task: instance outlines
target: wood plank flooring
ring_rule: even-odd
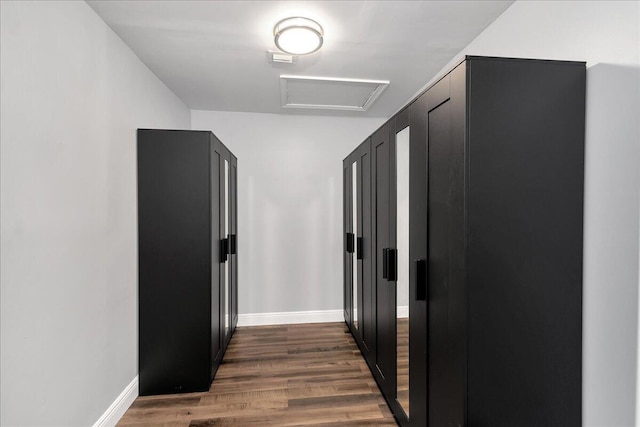
[[[403,408],[406,414],[410,415],[409,402],[409,318],[397,318],[397,399]]]
[[[144,425],[180,427],[217,426],[393,426],[397,425],[352,337],[344,323],[268,326],[237,328],[209,392],[170,395],[138,397],[117,425],[139,427]]]

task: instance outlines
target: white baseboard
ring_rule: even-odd
[[[337,310],[325,310],[307,311],[285,312],[263,313],[238,314],[238,326],[249,326],[272,325],[292,324],[313,323],[336,322],[344,321],[344,313],[342,309]]]
[[[398,306],[397,309],[397,318],[408,318],[409,316],[409,307],[407,306]]]
[[[110,427],[115,426],[127,410],[138,396],[138,375],[131,382],[114,401],[93,426],[94,427]]]

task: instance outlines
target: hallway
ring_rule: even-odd
[[[333,425],[339,426],[376,425],[396,426],[395,421],[353,339],[344,323],[310,324],[248,327],[237,328],[209,392],[159,396],[138,397],[120,421],[119,426],[161,425],[168,426],[258,426]]]

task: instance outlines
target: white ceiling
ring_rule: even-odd
[[[513,1],[87,1],[90,5],[152,71],[192,109],[290,114],[306,112],[281,108],[280,96],[280,74],[311,76],[389,80],[390,85],[366,112],[310,110],[312,114],[389,117],[404,104],[463,48],[511,5]],[[268,61],[267,50],[274,49],[273,26],[281,19],[290,16],[305,16],[318,21],[325,30],[324,46],[317,52],[307,56],[300,56],[294,64],[275,64]]]

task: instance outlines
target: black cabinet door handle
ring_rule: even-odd
[[[423,259],[419,259],[414,261],[415,270],[416,290],[416,300],[421,301],[426,301],[427,297],[427,289],[426,266],[426,261]]]
[[[230,236],[229,234],[229,251],[228,251],[230,255],[234,255],[237,254],[237,239],[235,234],[231,234]]]
[[[229,245],[229,239],[227,238],[223,238],[225,239],[221,239],[220,249],[221,257],[221,263],[225,263],[227,260],[228,251]]]
[[[363,239],[362,237],[358,237],[356,240],[356,255],[357,259],[363,259],[363,252],[362,254],[363,248]]]
[[[384,247],[382,257],[382,273],[383,279],[388,279],[388,253],[389,249]]]
[[[354,251],[354,234],[352,233],[346,233],[345,237],[346,241],[346,245],[345,243],[347,253],[353,253]]]
[[[392,281],[397,281],[397,250],[391,248],[387,250],[387,280]]]

